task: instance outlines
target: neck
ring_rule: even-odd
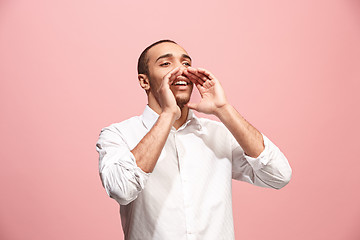
[[[181,110],[181,115],[179,119],[175,121],[175,123],[173,125],[175,129],[178,129],[179,128],[185,123],[188,116],[189,107],[185,106],[179,110]]]
[[[185,123],[188,116],[188,112],[189,108],[186,106],[185,106],[179,110],[181,110],[181,115],[179,119],[174,122],[173,126],[176,130],[177,129],[183,125]],[[148,98],[148,103],[149,107],[153,110],[158,114],[159,114],[159,116],[162,111],[161,107],[160,106],[156,100],[151,98]]]

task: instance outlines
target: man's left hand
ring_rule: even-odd
[[[201,96],[201,99],[199,103],[188,103],[187,106],[191,109],[204,113],[217,115],[218,112],[228,104],[224,91],[220,83],[213,74],[206,70],[201,68],[188,67],[184,72],[184,73],[196,86]]]

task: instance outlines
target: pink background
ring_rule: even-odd
[[[280,191],[255,187],[241,182],[233,182],[233,208],[236,239],[249,240],[271,239],[284,240],[322,239],[333,240],[338,239],[353,240],[360,239],[360,161],[359,157],[360,47],[360,2],[355,0],[242,1],[136,1],[64,0],[50,1],[0,0],[0,108],[1,112],[0,239],[8,240],[33,239],[41,240],[84,239],[123,239],[117,203],[106,195],[98,174],[98,155],[94,147],[101,128],[142,113],[146,100],[145,94],[138,85],[136,69],[137,57],[146,46],[159,39],[168,38],[175,40],[187,50],[194,60],[194,66],[203,67],[214,73],[222,83],[230,101],[244,117],[277,144],[287,157],[293,169],[292,181]]]

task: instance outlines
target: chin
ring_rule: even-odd
[[[188,97],[177,97],[176,99],[177,105],[181,108],[182,108],[189,102],[190,98],[190,96]]]
[[[186,91],[179,92],[175,93],[174,94],[177,104],[180,108],[183,108],[190,100],[191,95],[192,91],[192,85],[191,88]]]

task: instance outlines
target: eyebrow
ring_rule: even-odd
[[[165,54],[160,56],[156,59],[155,63],[159,60],[163,58],[173,57],[173,54],[169,53],[167,54]],[[186,58],[190,60],[191,62],[192,60],[190,56],[186,54],[182,54],[182,58]]]

